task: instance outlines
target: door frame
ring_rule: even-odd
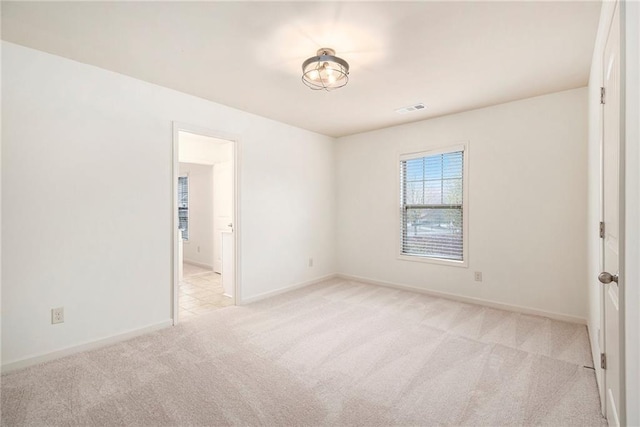
[[[618,290],[619,376],[619,399],[618,417],[621,426],[626,425],[626,334],[625,325],[626,309],[625,286],[625,247],[626,243],[625,234],[626,229],[625,224],[625,194],[626,190],[625,177],[626,108],[625,92],[626,86],[625,54],[626,50],[625,37],[625,1],[617,0],[612,12],[611,18],[606,28],[606,36],[604,41],[602,67],[606,67],[607,60],[605,56],[606,48],[610,30],[616,15],[616,8],[619,8],[620,30],[619,61],[620,70],[619,79],[619,110],[618,193],[618,225],[619,229],[618,252]],[[601,103],[600,114],[601,127],[600,160],[600,221],[604,221],[604,134],[605,130],[604,115],[604,105]],[[600,352],[606,352],[606,337],[605,308],[606,286],[600,286],[600,327],[602,338],[600,345]],[[603,372],[602,377],[603,386],[600,394],[601,408],[604,415],[606,411],[607,387],[606,372]],[[600,240],[600,272],[604,271],[604,239]],[[605,87],[606,76],[604,71],[602,75],[601,87]],[[610,414],[606,414],[608,422]]]
[[[233,225],[234,259],[233,266],[235,282],[234,286],[233,305],[239,305],[241,301],[240,294],[241,290],[240,255],[240,232],[241,228],[239,211],[240,193],[240,141],[238,136],[216,131],[195,125],[172,121],[172,128],[171,179],[171,230],[171,260],[172,269],[171,304],[171,315],[174,327],[179,323],[179,305],[178,290],[179,286],[178,269],[178,246],[179,236],[178,227],[179,223],[178,216],[177,184],[179,173],[179,132],[182,131],[227,141],[232,144],[233,184],[233,204],[232,221]]]
[[[626,94],[626,0],[619,0],[617,5],[621,8],[619,13],[620,25],[620,63],[619,128],[619,190],[619,274],[619,334],[620,370],[619,374],[620,394],[620,412],[619,417],[621,426],[627,426],[626,359],[626,240]]]

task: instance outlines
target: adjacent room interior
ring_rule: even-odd
[[[178,278],[177,290],[178,314],[174,321],[187,320],[193,316],[234,305],[235,284],[230,270],[234,260],[232,236],[234,215],[233,142],[183,131],[178,131],[178,142],[177,215],[179,236],[175,239],[178,256],[177,262]]]
[[[1,338],[1,425],[362,425],[366,426],[467,425],[640,426],[640,30],[640,3],[629,0],[608,1],[340,2],[2,2]]]

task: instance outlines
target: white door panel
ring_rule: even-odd
[[[603,258],[603,271],[615,275],[616,280],[604,280],[603,287],[604,352],[606,356],[606,368],[604,373],[605,385],[605,415],[611,427],[620,425],[619,413],[620,405],[620,333],[619,290],[617,280],[619,266],[619,212],[620,130],[620,23],[619,7],[617,4],[606,43],[604,57],[604,75],[605,101],[603,108],[602,191],[602,207],[604,227]]]
[[[222,273],[222,232],[233,231],[232,221],[233,223],[233,171],[231,161],[214,164],[213,178],[214,199],[214,235],[213,239],[214,245],[214,271],[218,273]]]

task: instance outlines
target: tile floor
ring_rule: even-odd
[[[212,311],[224,307],[233,305],[232,298],[223,295],[223,289],[221,281],[221,275],[210,270],[199,267],[188,263],[184,263],[183,268],[183,279],[180,283],[179,288],[179,319],[185,321],[196,315]]]

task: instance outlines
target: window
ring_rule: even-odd
[[[411,259],[451,261],[462,264],[465,262],[465,219],[464,215],[465,183],[465,147],[461,146],[450,150],[426,152],[404,155],[400,156],[401,206],[401,257],[413,257]]]
[[[188,176],[179,176],[178,179],[178,209],[179,229],[182,230],[182,234],[183,240],[188,240],[189,236],[189,189]]]

